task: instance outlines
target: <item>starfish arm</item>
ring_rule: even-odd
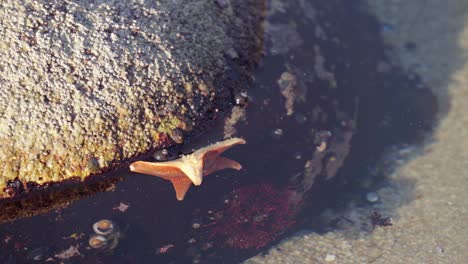
[[[230,168],[231,169],[240,170],[242,167],[242,165],[235,161],[224,157],[220,156],[216,158],[215,162],[213,162],[211,166],[206,167],[204,170],[204,174],[205,176],[217,171]]]
[[[181,162],[176,160],[175,161],[159,162],[151,162],[139,161],[133,162],[130,166],[130,171],[157,176],[169,180],[173,177],[180,176],[186,176],[184,172],[180,168]]]
[[[172,183],[176,193],[176,196],[177,200],[182,201],[192,184],[191,180],[188,178],[184,176],[185,177],[174,177],[169,180],[172,182]]]
[[[203,159],[212,157],[220,155],[222,153],[228,149],[236,145],[241,144],[246,144],[245,140],[241,138],[232,138],[219,142],[215,143],[206,147],[200,149],[193,153],[194,156],[200,159]]]

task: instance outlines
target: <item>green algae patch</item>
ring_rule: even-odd
[[[261,20],[264,6],[262,1],[234,1],[221,8],[213,1],[150,1],[143,3],[120,1],[40,1],[24,0],[22,7],[12,0],[7,0],[0,3],[0,95],[0,198],[8,196],[6,190],[13,181],[40,184],[63,181],[74,178],[84,179],[91,175],[101,173],[167,144],[183,142],[184,134],[199,127],[207,112],[227,110],[231,105],[233,91],[241,86],[241,82],[248,80],[262,40]],[[235,80],[223,77],[234,73],[241,77]],[[234,51],[238,57],[227,56]]]

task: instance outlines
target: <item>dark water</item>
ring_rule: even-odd
[[[83,188],[72,191],[57,191],[61,197],[70,197],[54,209],[32,217],[26,217],[0,225],[0,263],[42,263],[48,260],[56,263],[236,263],[265,250],[270,246],[299,229],[306,228],[319,232],[334,229],[318,221],[319,214],[328,208],[342,208],[352,201],[361,201],[364,194],[376,186],[385,184],[385,176],[370,172],[380,165],[385,151],[394,146],[404,146],[421,142],[433,125],[436,108],[435,99],[414,75],[403,72],[386,57],[378,23],[371,17],[362,12],[358,1],[276,1],[284,6],[270,4],[264,56],[255,72],[252,87],[245,87],[249,97],[238,111],[245,111],[245,122],[238,123],[236,135],[247,139],[247,145],[237,146],[224,154],[244,165],[241,171],[222,171],[206,177],[201,186],[191,188],[183,202],[177,201],[170,182],[155,177],[133,174],[123,170],[89,182]],[[88,246],[88,238],[93,235],[92,224],[101,219],[110,219],[119,227],[118,244],[115,248],[93,249]],[[295,98],[292,115],[288,115],[285,106],[286,98],[282,94],[278,81],[286,71],[296,82],[289,94]],[[215,129],[209,134],[191,143],[202,146],[222,139],[222,129]],[[182,148],[169,149],[175,155],[190,151],[192,146],[188,144]],[[283,78],[283,93],[287,92],[288,81]],[[21,208],[24,204],[17,202],[7,207]],[[10,212],[3,209],[2,214]]]

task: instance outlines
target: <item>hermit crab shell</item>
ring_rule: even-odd
[[[95,249],[98,249],[106,247],[108,243],[107,239],[104,236],[100,235],[94,235],[92,236],[91,236],[88,242],[91,247]]]
[[[93,224],[93,229],[96,234],[104,236],[107,236],[115,232],[116,231],[116,227],[115,223],[110,220],[106,219],[103,219],[98,221]]]

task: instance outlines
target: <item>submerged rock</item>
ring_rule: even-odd
[[[243,83],[249,79],[250,71],[257,58],[262,39],[260,23],[264,6],[261,0],[229,1],[221,8],[213,1],[150,1],[134,2],[105,0],[101,1],[63,1],[27,0],[21,5],[12,0],[7,0],[0,3],[0,123],[0,198],[10,196],[4,191],[8,183],[18,178],[23,184],[30,182],[41,184],[98,174],[120,165],[153,149],[175,143],[170,140],[176,130],[179,143],[190,130],[200,130],[200,125],[213,112],[222,112],[231,106],[233,90],[243,88]],[[237,56],[228,56],[234,51]]]

